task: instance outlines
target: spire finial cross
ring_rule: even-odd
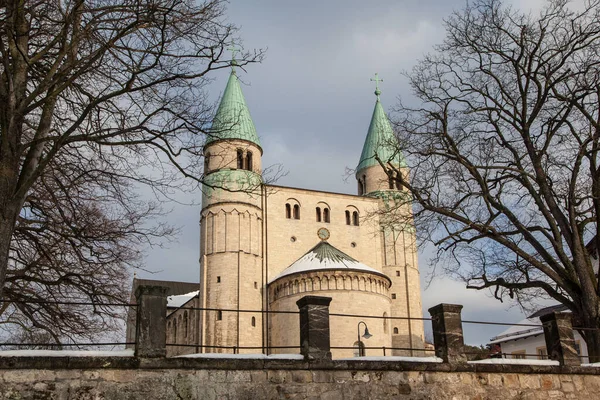
[[[241,49],[234,44],[231,44],[230,46],[225,49],[229,50],[231,53],[231,59],[232,57],[231,65],[234,70],[236,65],[238,65],[235,57],[236,53],[241,52]]]
[[[381,91],[379,89],[379,82],[383,82],[383,79],[380,79],[377,72],[376,74],[375,72],[375,76],[374,78],[370,78],[370,81],[374,81],[376,84],[376,88],[374,93],[376,94],[377,98],[379,98],[379,96],[381,93]]]

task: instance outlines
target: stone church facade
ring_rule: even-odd
[[[395,184],[380,162],[403,174],[408,174],[404,160],[397,148],[391,126],[380,102],[378,88],[372,118],[356,172],[358,195],[351,195],[272,185],[263,183],[261,161],[262,149],[234,67],[228,81],[204,149],[205,163],[203,200],[200,221],[200,282],[198,294],[168,316],[168,343],[188,345],[168,347],[170,355],[201,352],[212,353],[296,353],[299,345],[299,316],[275,311],[299,311],[295,301],[306,295],[331,296],[330,313],[380,317],[376,318],[330,316],[332,353],[334,357],[351,357],[358,352],[358,322],[365,321],[372,336],[369,340],[362,339],[366,355],[380,356],[385,346],[387,355],[423,355],[408,348],[422,349],[424,332],[422,320],[394,319],[389,317],[422,318],[419,276],[411,211],[401,200],[405,194]],[[199,307],[207,310],[186,311],[185,307]]]

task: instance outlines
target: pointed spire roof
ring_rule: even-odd
[[[367,167],[379,165],[376,156],[384,163],[390,162],[400,167],[405,167],[406,165],[404,158],[397,145],[397,140],[394,134],[389,120],[381,104],[379,97],[381,92],[377,86],[374,93],[377,97],[369,128],[363,147],[359,163],[356,169],[357,172]],[[376,79],[377,83],[381,80]]]
[[[210,130],[211,134],[207,139],[207,143],[223,139],[237,139],[246,140],[255,144],[260,147],[260,143],[257,135],[256,130],[244,97],[235,69],[235,65],[232,65],[232,70]]]
[[[386,277],[384,274],[360,262],[338,249],[331,245],[326,241],[321,241],[304,255],[284,270],[276,277],[270,283],[286,276],[298,273],[322,270],[349,270],[366,272]]]

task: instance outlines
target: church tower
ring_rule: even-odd
[[[199,319],[200,342],[203,352],[231,352],[236,349],[240,352],[257,352],[263,344],[262,324],[262,313],[242,313],[238,310],[261,310],[262,306],[263,267],[262,196],[262,175],[261,163],[262,149],[248,108],[245,101],[235,67],[235,61],[204,147],[204,170],[200,244],[200,306],[210,309],[222,309],[226,311],[205,310]],[[256,347],[244,350],[239,347]]]
[[[394,178],[397,173],[408,174],[407,166],[389,121],[380,102],[379,77],[375,73],[375,78],[371,80],[376,82],[376,102],[367,135],[356,171],[359,195],[380,198],[379,214],[382,263],[383,273],[391,279],[391,317],[422,318],[422,313],[419,273],[417,259],[415,231],[410,203],[407,198],[408,194],[401,189]],[[392,328],[392,347],[405,349],[414,348],[422,349],[424,338],[423,322],[419,320],[398,319],[389,321]],[[405,350],[394,350],[392,355],[422,355],[415,351]]]

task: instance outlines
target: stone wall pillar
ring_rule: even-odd
[[[300,311],[300,338],[301,354],[308,360],[331,360],[330,341],[329,306],[332,298],[328,297],[314,296],[305,296],[297,301],[296,303]]]
[[[554,312],[540,317],[543,326],[547,352],[549,359],[559,361],[560,365],[573,366],[580,365],[581,362],[576,350],[572,325],[572,314],[568,313],[560,313]]]
[[[166,357],[166,331],[167,287],[160,286],[140,285],[136,290],[135,295],[137,304],[136,337],[135,353],[136,357]]]
[[[442,358],[445,363],[467,363],[467,358],[464,352],[464,343],[461,316],[462,305],[446,304],[442,303],[433,307],[428,310],[432,318],[432,323],[435,351],[436,356]]]

